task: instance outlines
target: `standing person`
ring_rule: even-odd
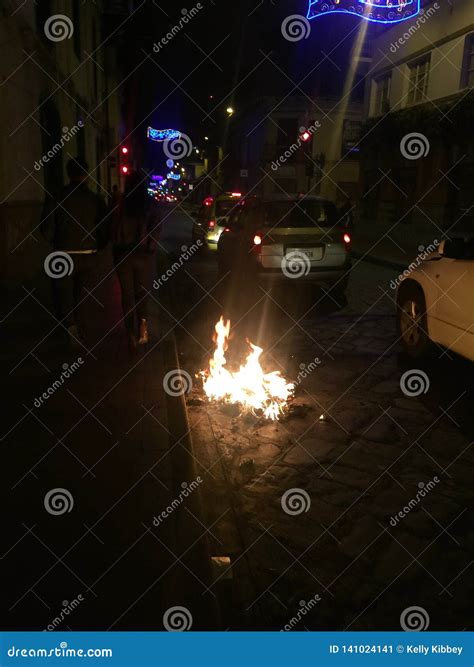
[[[84,287],[90,282],[97,265],[96,255],[106,244],[108,239],[107,222],[107,210],[103,199],[89,189],[86,183],[89,172],[89,166],[83,158],[77,157],[68,161],[66,169],[70,183],[62,191],[59,197],[50,199],[46,204],[41,227],[43,234],[52,243],[54,250],[51,261],[62,252],[70,256],[69,273],[57,280],[57,292],[59,316],[68,330],[71,343],[79,346],[84,342],[78,322],[78,306],[81,300]]]
[[[342,219],[342,225],[348,232],[353,232],[354,228],[354,215],[355,205],[352,201],[350,197],[347,196],[344,204],[340,207],[339,211],[340,219]]]
[[[128,334],[130,350],[134,351],[138,345],[144,345],[149,341],[148,324],[148,304],[152,278],[152,260],[157,248],[158,221],[155,208],[146,191],[146,185],[138,173],[133,173],[128,177],[124,195],[115,210],[112,231],[112,238],[115,264],[122,291],[122,303],[125,326]],[[138,341],[137,338],[137,323],[138,319]]]

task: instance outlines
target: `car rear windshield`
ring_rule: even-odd
[[[217,217],[226,215],[237,205],[237,200],[231,199],[233,200],[222,200],[216,202],[216,209],[215,209]]]
[[[272,227],[289,228],[334,227],[338,221],[337,212],[335,206],[330,202],[301,199],[303,200],[297,201],[265,202],[262,207],[263,213],[263,225]]]

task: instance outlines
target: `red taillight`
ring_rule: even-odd
[[[254,237],[253,242],[255,246],[260,246],[262,243],[262,239],[261,235],[257,234]]]
[[[348,233],[344,233],[343,238],[344,243],[346,244],[350,244],[351,242],[351,237]]]
[[[217,223],[213,220],[210,220],[208,224],[208,228],[211,229],[215,228],[216,224]]]

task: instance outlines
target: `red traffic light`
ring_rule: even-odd
[[[125,146],[123,146],[121,149],[122,154],[126,155],[127,153],[128,155],[129,149]]]
[[[303,142],[307,142],[311,137],[311,133],[306,130],[300,135],[300,137]]]
[[[129,173],[129,167],[127,165],[123,165],[121,168],[121,173],[125,175]]]

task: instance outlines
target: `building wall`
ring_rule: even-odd
[[[117,93],[104,102],[108,94],[105,74],[108,55],[104,47],[94,52],[101,43],[101,2],[87,3],[61,0],[39,3],[21,3],[5,0],[0,9],[0,122],[2,129],[0,136],[0,280],[4,283],[28,279],[40,269],[47,249],[39,231],[40,216],[45,198],[57,192],[66,180],[65,165],[71,157],[83,153],[92,169],[88,185],[105,197],[111,184],[111,176],[116,179],[115,170],[109,170],[107,154],[118,142],[120,109]],[[44,31],[45,16],[62,14],[70,18],[74,27],[72,36],[56,43],[46,38]]]
[[[427,54],[431,54],[430,76],[428,85],[427,96],[428,100],[436,100],[459,94],[465,87],[462,81],[462,74],[466,40],[467,35],[474,32],[474,3],[470,0],[458,0],[452,3],[440,0],[425,3],[424,14],[411,22],[397,24],[381,33],[374,41],[374,55],[371,82],[369,116],[378,115],[374,107],[375,89],[375,82],[378,77],[388,72],[392,72],[392,82],[390,98],[390,111],[396,111],[408,107],[409,63]]]
[[[265,194],[288,192],[309,192],[327,197],[339,203],[345,202],[346,197],[357,198],[359,178],[359,164],[358,153],[350,150],[344,139],[346,123],[352,121],[354,130],[360,130],[363,118],[363,104],[352,103],[342,103],[338,100],[328,98],[311,100],[304,98],[292,98],[275,111],[271,111],[277,104],[271,102],[250,115],[235,136],[246,139],[240,143],[241,158],[240,165],[249,171],[249,187]],[[307,141],[301,141],[302,130],[308,130],[311,136]]]
[[[472,134],[469,130],[474,119],[474,99],[471,88],[465,85],[466,47],[474,32],[474,3],[470,0],[459,0],[449,3],[438,0],[423,3],[424,14],[411,21],[384,28],[373,39],[373,62],[366,89],[366,115],[369,122],[364,129],[364,141],[362,149],[362,218],[368,224],[393,229],[393,236],[402,238],[407,235],[423,239],[439,237],[440,231],[449,229],[461,222],[467,227],[474,224],[472,180],[474,173],[474,147]],[[426,87],[422,86],[416,100],[409,97],[411,65],[422,61],[429,56],[429,73]],[[412,133],[422,134],[427,151],[416,160],[407,160],[401,149],[402,142]],[[377,96],[377,88],[389,76],[391,80],[385,103]]]

